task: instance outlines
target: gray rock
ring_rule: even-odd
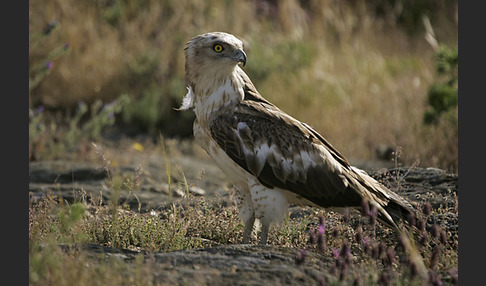
[[[65,161],[43,161],[39,162],[31,162],[29,165],[29,181],[36,183],[47,183],[51,184],[58,183],[70,183],[82,181],[97,181],[106,179],[108,177],[108,173],[104,170],[96,165],[73,163]]]
[[[151,254],[111,248],[91,244],[78,246],[94,255],[105,254],[107,258],[113,258],[125,261],[133,260],[136,255],[143,255],[145,262],[155,264],[153,276],[156,283],[160,283],[164,285],[193,285],[196,280],[198,285],[318,285],[319,280],[324,280],[327,274],[323,269],[328,269],[333,262],[322,256],[312,252],[306,252],[307,263],[297,266],[295,262],[296,254],[301,250],[271,246],[243,245],[225,245],[208,248],[182,250]],[[65,249],[70,248],[64,244]]]
[[[60,245],[66,251],[79,246],[97,258],[104,254],[107,259],[119,259],[128,263],[142,254],[144,263],[154,264],[152,276],[154,284],[173,285],[218,285],[318,285],[323,281],[333,281],[329,270],[333,267],[334,261],[327,257],[310,251],[306,252],[304,263],[297,265],[295,256],[302,250],[298,249],[270,246],[246,245],[222,245],[205,248],[154,253],[149,253],[105,247],[99,245],[88,244],[84,245]],[[166,207],[173,200],[182,200],[175,195],[169,196],[168,185],[160,178],[142,182],[138,191],[118,190],[116,194],[106,185],[107,173],[92,165],[81,165],[68,163],[62,162],[36,162],[30,164],[30,177],[29,190],[31,200],[39,200],[44,194],[52,193],[66,200],[74,200],[82,198],[89,200],[101,197],[105,204],[115,197],[132,208],[144,211]],[[381,169],[377,171],[370,171],[371,175],[396,192],[408,199],[417,206],[429,201],[433,208],[454,204],[454,199],[458,194],[458,176],[439,169],[431,168],[399,168],[395,169]],[[208,166],[204,179],[209,181],[207,191],[191,185],[190,192],[208,198],[219,197],[229,201],[229,196],[223,196],[224,192],[220,187],[225,184],[220,175],[212,166]],[[435,222],[445,227],[448,232],[457,234],[457,213],[443,213],[429,218],[428,226]],[[290,216],[296,218],[310,215],[306,211],[292,206]],[[196,169],[189,169],[185,175],[190,180],[197,178],[203,165],[199,165]],[[128,167],[120,168],[121,172],[134,172],[136,169]],[[154,169],[147,172],[153,174],[162,172]],[[181,189],[175,182],[174,189]],[[181,196],[186,194],[184,189]]]

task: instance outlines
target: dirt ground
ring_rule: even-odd
[[[190,143],[184,142],[167,142],[164,147],[132,140],[118,143],[90,144],[75,150],[82,155],[75,160],[69,158],[46,161],[37,161],[29,163],[29,191],[31,201],[35,201],[49,193],[55,194],[69,201],[73,201],[82,197],[88,200],[102,199],[103,203],[109,203],[112,191],[106,184],[107,179],[113,180],[117,178],[134,178],[137,188],[137,197],[133,196],[129,190],[122,191],[119,197],[120,201],[128,204],[132,210],[144,212],[163,207],[172,202],[183,199],[186,194],[184,180],[187,180],[188,190],[192,195],[233,205],[232,188],[226,177],[205,153]],[[97,245],[78,246],[94,254],[100,253],[128,262],[133,261],[137,255],[143,254],[145,262],[152,267],[153,280],[155,284],[178,285],[316,285],[330,280],[329,276],[334,261],[310,250],[306,254],[305,264],[296,265],[296,256],[301,250],[276,246],[238,245],[222,245],[198,249],[153,253],[143,253],[122,249],[109,248]],[[457,203],[458,187],[458,176],[438,169],[430,168],[397,167],[394,163],[386,161],[361,162],[351,160],[352,164],[362,168],[391,188],[400,190],[400,194],[418,206],[428,201],[434,209]],[[458,236],[458,213],[439,214],[435,218],[455,240]],[[450,275],[443,272],[443,281],[452,282]],[[171,178],[171,186],[167,183],[169,173]]]

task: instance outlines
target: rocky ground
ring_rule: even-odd
[[[128,204],[131,209],[143,212],[163,207],[174,200],[179,200],[188,194],[183,183],[184,179],[188,182],[188,191],[195,196],[202,196],[231,203],[232,198],[230,187],[224,175],[212,162],[203,156],[173,156],[169,165],[165,164],[163,156],[133,152],[139,159],[120,159],[125,153],[114,155],[110,163],[103,166],[108,160],[97,162],[86,160],[81,163],[68,160],[38,161],[29,163],[29,189],[31,201],[35,201],[50,192],[70,202],[81,198],[108,203],[112,197],[112,189],[107,184],[107,179],[113,181],[117,178],[133,178],[136,185],[136,198],[130,190],[122,190],[118,196],[120,201]],[[322,269],[329,269],[331,263],[317,253],[307,252],[305,263],[296,266],[296,254],[299,250],[275,246],[239,245],[221,245],[216,247],[156,253],[142,253],[146,262],[152,264],[155,282],[184,285],[200,284],[225,285],[315,285],[325,280],[326,272]],[[373,176],[391,187],[400,187],[401,195],[418,205],[429,201],[434,209],[454,204],[454,199],[458,194],[458,176],[438,169],[430,168],[395,168],[388,162],[357,163]],[[80,246],[94,255],[101,253],[125,261],[132,261],[139,252],[105,247],[97,245],[85,245]],[[443,213],[435,218],[453,235],[458,236],[458,213]],[[171,187],[167,182],[167,165],[171,171]]]

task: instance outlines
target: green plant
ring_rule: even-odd
[[[115,117],[129,101],[128,96],[122,95],[117,99],[107,104],[102,104],[101,100],[96,101],[89,107],[85,102],[79,102],[74,115],[69,119],[69,123],[64,125],[56,122],[56,119],[46,112],[45,112],[43,105],[32,111],[29,125],[29,152],[31,160],[37,160],[60,153],[79,144],[89,140],[97,140],[101,135],[103,128],[114,125],[116,119]]]
[[[187,203],[183,201],[168,203],[153,210],[142,213],[128,210],[122,203],[114,212],[110,205],[101,205],[81,199],[73,204],[64,203],[55,197],[47,196],[29,206],[29,276],[32,284],[39,285],[62,281],[61,285],[69,285],[76,281],[80,285],[88,285],[93,278],[102,281],[114,281],[118,284],[131,284],[137,275],[145,273],[147,281],[151,280],[150,256],[156,252],[189,249],[239,243],[243,235],[243,226],[240,221],[237,208],[235,204],[224,205],[207,198],[189,197]],[[324,269],[311,272],[304,272],[300,275],[322,276],[327,285],[347,285],[361,281],[360,285],[420,285],[438,283],[457,284],[457,235],[446,221],[437,220],[447,214],[457,213],[457,197],[453,196],[451,202],[436,208],[425,200],[417,205],[417,215],[413,223],[416,227],[414,235],[420,255],[427,268],[429,277],[419,277],[414,261],[409,259],[409,251],[398,234],[378,223],[373,223],[373,212],[364,217],[359,213],[351,211],[340,214],[313,208],[293,210],[291,217],[269,235],[269,243],[295,255],[296,267],[309,263],[322,265]],[[115,263],[109,260],[109,256],[102,254],[97,255],[83,250],[85,244],[141,252],[134,262],[127,261]],[[393,175],[388,174],[388,180],[394,181]],[[126,274],[121,278],[118,271],[122,271]],[[253,243],[258,243],[255,236]]]
[[[68,145],[71,146],[83,138],[87,140],[93,140],[99,137],[103,128],[115,124],[115,115],[122,111],[123,106],[130,102],[129,96],[123,95],[117,99],[104,105],[101,100],[97,100],[90,106],[89,110],[90,112],[88,120],[82,121],[82,119],[88,111],[88,107],[86,103],[82,102],[79,102],[75,113],[69,124],[69,129],[65,137]]]
[[[29,97],[32,90],[37,87],[42,80],[50,73],[54,65],[54,61],[64,54],[68,52],[70,47],[69,43],[64,43],[66,44],[59,45],[53,49],[46,55],[41,58],[37,59],[33,62],[29,62]],[[56,20],[54,20],[46,26],[42,31],[34,34],[29,37],[29,54],[34,50],[52,34],[58,28],[59,24]]]
[[[50,74],[54,67],[54,63],[58,58],[70,51],[70,47],[69,42],[64,44],[56,46],[46,54],[34,58],[30,58],[29,67],[29,157],[32,159],[36,157],[38,152],[42,149],[42,145],[46,139],[45,134],[47,127],[44,121],[44,111],[45,109],[43,105],[33,106],[31,95],[32,91]],[[46,25],[42,31],[33,33],[29,35],[29,55],[35,52],[42,43],[58,29],[59,25],[58,20],[54,20]]]
[[[231,2],[211,0],[202,4],[194,0],[183,0],[176,5],[174,1],[71,1],[69,6],[60,0],[49,0],[45,2],[29,1],[29,26],[31,31],[44,24],[46,17],[56,16],[63,24],[62,29],[55,29],[52,36],[32,50],[28,57],[32,63],[40,63],[47,51],[56,49],[61,39],[70,39],[70,55],[55,61],[55,68],[30,92],[34,102],[45,106],[47,112],[53,107],[75,110],[78,102],[93,103],[97,98],[107,103],[124,93],[131,99],[117,118],[116,126],[128,134],[147,133],[156,138],[159,132],[168,137],[191,137],[194,113],[173,111],[179,106],[186,91],[184,79],[184,45],[189,38],[205,31],[225,30],[243,39],[249,62],[244,68],[262,95],[287,113],[310,124],[329,139],[347,158],[372,159],[377,145],[403,146],[405,164],[419,158],[422,165],[446,168],[450,162],[431,155],[429,151],[453,153],[421,133],[422,119],[426,106],[419,104],[425,100],[433,71],[432,50],[426,44],[421,33],[413,35],[403,30],[425,14],[437,31],[437,37],[452,47],[457,43],[457,24],[452,16],[458,1],[439,1],[412,3],[377,1],[357,1],[333,3],[328,1],[235,1]],[[401,16],[414,21],[399,22]]]
[[[423,148],[424,154],[428,164],[457,172],[458,164],[458,60],[458,52],[457,48],[451,48],[440,44],[436,56],[435,70],[437,77],[435,81],[429,88],[426,95],[426,105],[422,115],[421,128],[417,131],[427,140],[428,144]]]
[[[130,101],[127,95],[122,95],[117,99],[107,104],[103,104],[102,99],[97,99],[90,107],[82,101],[78,102],[75,114],[70,118],[68,126],[63,126],[56,123],[56,119],[50,118],[50,114],[47,114],[46,109],[42,104],[35,107],[32,101],[36,102],[36,100],[30,100],[29,120],[29,151],[31,160],[40,158],[42,152],[59,151],[65,150],[75,145],[81,140],[92,140],[100,136],[102,129],[115,123],[115,115],[121,112],[123,106]],[[31,99],[31,94],[39,85],[52,71],[56,60],[70,51],[70,44],[66,43],[56,47],[45,55],[32,57],[29,68],[29,99]],[[58,21],[54,20],[45,27],[42,31],[30,35],[29,42],[29,54],[35,54],[49,37],[57,30],[60,25]],[[65,133],[57,138],[53,138],[57,133]],[[90,112],[88,121],[85,118],[89,109]]]
[[[446,114],[448,115],[447,120],[456,126],[457,122],[457,114],[452,112],[458,105],[458,49],[444,46],[441,46],[436,56],[436,71],[439,81],[431,86],[427,95],[427,103],[429,108],[424,115],[424,122],[427,124],[438,124],[439,119]]]

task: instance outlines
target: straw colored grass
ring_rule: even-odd
[[[248,63],[245,69],[261,94],[295,117],[310,124],[325,136],[348,158],[374,159],[377,146],[403,147],[403,163],[409,165],[419,161],[421,165],[457,170],[457,135],[447,133],[451,126],[424,127],[422,119],[426,106],[427,90],[436,79],[434,64],[435,50],[425,39],[425,31],[419,21],[413,34],[399,22],[397,11],[391,9],[385,17],[376,15],[374,6],[385,5],[379,2],[357,2],[310,1],[304,5],[294,0],[281,1],[277,4],[269,1],[196,1],[192,0],[136,1],[51,1],[29,1],[29,29],[31,36],[41,32],[45,26],[55,20],[59,25],[51,34],[29,51],[30,65],[40,62],[46,54],[60,44],[69,43],[70,52],[55,60],[52,70],[30,94],[32,106],[42,105],[72,112],[79,100],[90,104],[99,99],[108,102],[124,94],[133,99],[124,109],[117,123],[158,136],[159,130],[170,136],[190,136],[193,116],[189,113],[174,112],[173,108],[178,106],[185,92],[183,44],[190,38],[204,32],[220,30],[232,33],[243,39],[248,56]],[[436,40],[441,44],[457,47],[457,12],[452,4],[441,4],[437,1],[430,4],[439,7],[430,17]]]

